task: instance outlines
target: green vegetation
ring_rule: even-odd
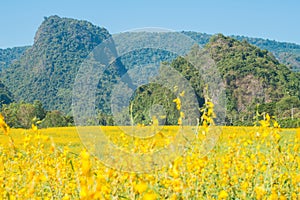
[[[17,101],[24,100],[31,103],[35,100],[41,101],[47,110],[59,110],[68,114],[71,110],[72,87],[78,70],[82,62],[92,50],[110,35],[106,29],[98,27],[86,21],[82,21],[66,18],[61,18],[57,16],[52,16],[45,19],[36,33],[33,46],[29,48],[19,60],[15,62],[6,70],[1,75],[3,81],[14,96]]]
[[[40,102],[35,100],[34,104],[31,104],[23,102],[18,103],[14,102],[8,105],[3,105],[2,112],[2,113],[6,120],[8,125],[11,127],[18,128],[30,128],[34,118],[41,119],[45,117],[46,112],[42,107]]]
[[[69,116],[64,116],[61,112],[56,110],[52,111],[46,111],[43,107],[42,103],[36,100],[33,104],[26,103],[21,101],[20,103],[15,102],[8,104],[3,105],[2,109],[2,113],[6,120],[9,126],[15,128],[31,128],[31,124],[39,124],[39,127],[45,128],[52,127],[60,127],[73,125],[73,118]]]
[[[211,38],[210,42],[207,46],[221,73],[223,79],[226,85],[226,94],[228,99],[227,109],[228,111],[227,116],[230,121],[235,121],[239,123],[244,121],[245,125],[250,123],[253,117],[253,112],[257,104],[262,104],[259,108],[263,111],[267,111],[272,114],[274,114],[279,118],[289,117],[283,114],[284,105],[289,107],[290,101],[283,101],[286,99],[293,99],[294,102],[299,101],[300,93],[300,80],[299,74],[291,71],[284,65],[280,64],[271,53],[265,50],[262,50],[244,41],[240,42],[232,38],[221,35],[216,35]],[[295,114],[299,111],[295,109]]]
[[[12,102],[13,102],[13,95],[11,93],[4,84],[0,81],[0,108],[1,108],[3,104],[8,104]]]
[[[1,78],[4,84],[0,83],[0,102],[2,106],[2,112],[8,120],[8,124],[13,127],[29,127],[34,117],[42,120],[41,127],[61,126],[72,125],[73,121],[71,116],[72,90],[75,79],[81,64],[90,58],[97,62],[98,57],[88,57],[90,53],[110,35],[106,29],[98,27],[86,21],[51,16],[46,18],[36,33],[33,46],[0,50],[0,60]],[[267,112],[276,116],[283,126],[298,126],[300,119],[300,74],[296,72],[300,61],[300,45],[278,42],[256,38],[251,38],[239,36],[227,37],[220,34],[214,36],[195,32],[181,32],[196,41],[215,63],[225,86],[227,99],[226,123],[236,125],[252,125],[257,105],[260,112]],[[166,73],[161,75],[162,82],[157,81],[149,84],[143,82],[143,78],[152,73],[155,74],[152,69],[161,70],[167,66],[181,75],[193,90],[197,103],[193,105],[188,98],[186,102],[198,108],[204,104],[204,96],[203,92],[206,85],[205,78],[213,75],[217,71],[211,71],[204,74],[189,62],[201,56],[200,49],[194,47],[186,52],[181,52],[184,56],[158,48],[149,47],[131,51],[117,59],[107,68],[100,78],[97,86],[95,108],[98,114],[96,119],[87,119],[88,124],[100,124],[105,125],[133,123],[148,124],[152,123],[154,110],[160,110],[162,116],[155,116],[160,123],[171,124],[177,124],[179,113],[173,100],[178,97],[180,91],[174,92],[172,87],[177,84],[175,78]],[[115,100],[112,93],[115,85],[121,80],[126,73],[133,73],[136,66],[140,67],[139,76],[134,76],[134,81],[129,80],[126,87],[119,88],[120,93],[129,94],[133,88],[135,93],[130,97],[129,106],[117,113],[117,120],[112,116],[111,101]],[[161,34],[160,45],[173,48],[175,44],[169,44],[169,38],[176,37],[176,33],[152,33],[143,32],[135,33],[133,43],[128,45],[144,46],[146,44],[138,44],[138,38],[157,36],[154,34]],[[118,38],[127,41],[132,36],[125,33]],[[163,83],[167,83],[168,79],[173,80],[173,86],[164,86]],[[112,42],[110,52],[117,51]],[[186,108],[186,112],[192,112],[192,108]],[[83,96],[90,91],[81,91]],[[123,46],[118,48],[127,48]],[[213,90],[218,88],[209,88]]]
[[[17,47],[4,49],[0,49],[0,72],[3,69],[7,68],[15,61],[19,59],[30,46],[26,46],[22,47]]]
[[[208,51],[212,59],[214,60],[225,85],[227,101],[227,116],[226,123],[236,125],[252,125],[257,104],[260,104],[259,109],[260,113],[264,111],[277,116],[285,125],[294,126],[295,122],[285,123],[289,118],[293,117],[294,121],[299,116],[300,80],[299,74],[291,71],[284,65],[279,63],[273,55],[273,54],[266,50],[262,50],[255,46],[245,41],[241,41],[219,34],[210,38],[210,42],[203,48]],[[148,115],[149,105],[160,101],[162,106],[167,108],[168,104],[158,98],[167,96],[167,90],[161,90],[161,86],[157,85],[156,87],[152,86],[147,88],[143,87],[136,94],[133,105],[139,105],[141,108],[133,111],[134,118],[138,123],[148,122],[152,119]],[[191,60],[191,55],[198,56],[193,50],[187,55],[188,59],[181,57],[176,58],[171,62],[170,66],[176,70],[186,79],[187,79],[197,95],[198,107],[201,107],[204,101],[203,92],[204,87],[203,76],[212,76],[208,74],[203,75],[200,71],[195,69],[187,60]],[[146,108],[143,113],[140,113],[142,108]],[[177,117],[167,114],[172,119]],[[292,108],[293,116],[290,115]],[[151,97],[146,95],[151,93]]]
[[[281,63],[286,65],[287,66],[293,71],[299,72],[300,70],[300,45],[292,43],[274,41],[274,40],[265,39],[259,38],[254,38],[243,36],[236,36],[232,35],[234,36],[229,36],[240,41],[246,41],[251,44],[256,46],[261,49],[267,50],[273,54]],[[183,33],[189,36],[199,43],[201,45],[205,45],[209,42],[211,35],[205,33],[201,33],[190,31],[184,31],[181,33]]]

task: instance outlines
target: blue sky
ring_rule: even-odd
[[[261,37],[281,41],[292,42],[300,44],[300,28],[299,24],[300,16],[300,1],[296,0],[210,0],[203,1],[201,0],[150,0],[97,0],[93,1],[73,0],[53,0],[49,1],[35,0],[22,1],[12,0],[0,2],[0,48],[28,45],[32,44],[35,33],[37,29],[42,22],[44,16],[57,15],[64,17],[68,17],[87,20],[96,25],[107,28],[111,33],[115,33],[125,31],[130,29],[148,27],[159,27],[177,30],[189,30],[210,33],[222,33],[226,35],[243,35],[253,37]]]

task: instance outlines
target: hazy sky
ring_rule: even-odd
[[[199,0],[121,0],[96,0],[92,1],[86,0],[51,0],[47,1],[39,0],[29,0],[25,1],[19,0],[9,0],[0,2],[0,48],[28,45],[32,44],[35,33],[37,29],[42,22],[44,16],[57,15],[64,17],[68,17],[87,20],[95,24],[106,28],[112,33],[122,32],[130,29],[148,27],[159,27],[177,30],[189,30],[208,33],[222,33],[226,35],[243,35],[253,37],[259,37],[273,39],[280,41],[292,42],[300,44],[300,1],[296,0],[210,0],[203,1]]]

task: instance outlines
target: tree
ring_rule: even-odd
[[[54,110],[55,111],[50,111],[46,114],[45,118],[41,124],[41,127],[45,128],[52,127],[61,127],[68,126],[68,122],[67,121],[63,115],[60,111]]]
[[[1,112],[4,117],[7,124],[11,127],[17,128],[21,128],[21,125],[19,120],[18,119],[17,115],[19,110],[20,104],[15,102],[14,102],[10,104],[6,104],[2,106],[2,110]]]
[[[3,105],[2,110],[2,115],[4,116],[7,123],[10,127],[19,128],[30,128],[34,118],[39,118],[37,119],[42,120],[45,116],[45,111],[40,101],[35,101],[34,104],[24,103],[26,102],[21,102],[17,103],[15,102],[5,105]]]
[[[44,119],[46,115],[46,113],[45,109],[44,109],[41,101],[37,100],[35,100],[33,104],[33,106],[35,110],[35,117],[39,119],[40,120]]]
[[[23,103],[25,104],[21,104],[17,113],[17,118],[20,123],[21,127],[26,128],[30,128],[33,120],[35,116],[35,107],[31,104],[27,104]]]

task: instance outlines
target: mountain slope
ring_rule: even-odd
[[[95,48],[110,36],[109,32],[88,22],[55,16],[51,16],[44,20],[35,35],[34,45],[26,50],[19,60],[12,62],[9,68],[5,69],[1,74],[4,83],[17,99],[29,102],[40,100],[47,110],[60,110],[70,115],[71,108],[73,84],[81,64],[87,61],[101,63],[101,56],[88,56]],[[239,37],[236,39],[219,35],[214,36],[193,32],[183,32],[194,39],[210,53],[211,58],[215,61],[226,86],[228,117],[234,117],[252,119],[256,104],[260,103],[273,114],[280,115],[279,106],[291,101],[298,101],[300,96],[300,75],[291,71],[288,67],[280,63],[276,58],[277,54],[271,52],[287,53],[285,58],[289,58],[290,52],[297,53],[300,48],[293,44]],[[161,49],[149,48],[144,48],[129,52],[118,59],[107,68],[100,78],[97,86],[95,108],[99,109],[102,115],[111,115],[112,88],[126,72],[136,73],[132,68],[137,67],[142,67],[140,74],[149,74],[153,69],[148,66],[150,60],[159,66],[161,62],[169,63],[170,67],[178,71],[189,83],[195,91],[198,102],[195,106],[201,106],[204,101],[203,91],[204,87],[201,75],[185,58]],[[157,104],[161,103],[171,110],[177,110],[171,99],[176,98],[169,87],[166,94],[158,84],[144,84],[136,90],[135,96],[131,98],[131,104],[137,106],[132,108],[133,116],[141,123],[149,123],[152,119],[150,115],[153,103]],[[161,46],[175,45],[167,43],[174,33],[162,33],[160,42]],[[167,113],[167,124],[177,124],[178,113]],[[151,33],[140,32],[133,38],[146,38],[151,37]],[[248,43],[247,40],[258,45],[271,49],[270,51],[261,49]],[[135,82],[142,82],[143,77],[137,73],[136,78]],[[124,90],[124,87],[120,87],[120,93],[130,92]],[[191,52],[186,56],[201,55]],[[115,52],[114,42],[110,51]],[[120,113],[120,119],[124,119],[124,113]],[[89,91],[82,91],[82,97]],[[149,94],[154,94],[150,99]],[[129,110],[125,110],[127,116]],[[122,104],[123,99],[119,99]]]
[[[105,29],[94,25],[86,21],[82,21],[66,18],[61,18],[57,16],[50,16],[43,21],[35,35],[33,46],[28,49],[23,56],[2,74],[3,79],[10,91],[12,91],[17,100],[24,100],[31,103],[35,100],[40,100],[47,109],[63,111],[67,113],[70,112],[71,107],[72,89],[73,83],[80,65],[91,51],[104,40],[110,36],[109,32]]]
[[[23,54],[30,46],[26,46],[22,47],[17,47],[4,49],[0,49],[0,72],[3,69],[8,68],[11,64],[13,62],[19,59]]]
[[[293,71],[300,72],[300,45],[298,44],[291,43],[259,38],[254,38],[243,36],[231,35],[230,37],[234,38],[240,41],[245,40],[251,44],[256,46],[262,49],[265,49],[273,53],[278,60],[282,63],[286,65]],[[19,47],[4,49],[0,49],[0,69],[4,67],[9,67],[13,60],[18,60],[25,50],[27,50],[30,46],[24,47]],[[203,46],[209,42],[211,34],[202,33],[191,31],[182,31],[182,33],[189,36],[199,43],[199,45]],[[161,55],[164,57],[169,55]],[[126,62],[129,59],[125,59]]]
[[[4,84],[0,81],[0,109],[2,106],[2,104],[8,104],[12,102],[13,102],[13,95],[11,93]]]
[[[260,104],[264,106],[264,110],[281,117],[280,109],[280,103],[285,99],[300,99],[300,78],[299,74],[291,71],[287,66],[280,64],[273,54],[266,50],[262,50],[246,41],[240,41],[220,34],[212,36],[207,44],[205,45],[203,50],[194,49],[187,55],[188,59],[181,57],[176,58],[170,63],[170,67],[176,70],[186,79],[193,88],[197,98],[198,102],[197,106],[201,107],[204,101],[203,92],[206,82],[202,81],[208,76],[212,76],[207,72],[201,72],[186,60],[191,60],[196,56],[198,61],[202,51],[208,51],[211,59],[213,59],[224,83],[226,92],[227,104],[227,115],[228,119],[234,118],[238,120],[251,122],[256,109],[256,105]],[[174,110],[169,104],[170,102],[160,98],[170,96],[170,91],[161,89],[162,85],[148,85],[140,88],[132,102],[133,108],[133,117],[140,123],[149,123],[152,117],[148,114],[152,104],[159,102],[166,108],[170,108],[170,110]],[[175,124],[176,113],[167,113],[166,123]],[[128,63],[135,61],[129,57],[124,60]],[[143,66],[146,61],[140,60],[139,64]],[[155,56],[154,51],[149,54]],[[219,91],[213,91],[210,95]]]
[[[298,72],[300,71],[300,45],[292,43],[274,41],[274,40],[265,39],[259,38],[254,38],[243,36],[239,36],[233,35],[229,37],[231,37],[240,41],[244,40],[251,44],[263,49],[267,50],[274,54],[277,59],[282,63],[286,65],[292,70]],[[182,33],[187,35],[194,39],[196,41],[201,45],[204,45],[208,43],[212,35],[209,34],[190,31],[183,31]]]
[[[271,53],[265,50],[262,50],[253,45],[251,45],[245,41],[241,42],[229,37],[228,38],[220,34],[212,37],[206,47],[210,52],[212,59],[214,59],[225,83],[228,101],[227,107],[229,114],[238,114],[240,117],[244,115],[248,118],[250,118],[257,103],[264,104],[270,104],[278,102],[285,97],[294,97],[300,98],[300,78],[299,74],[291,71],[284,65],[279,63]],[[279,115],[281,113],[275,113]]]

